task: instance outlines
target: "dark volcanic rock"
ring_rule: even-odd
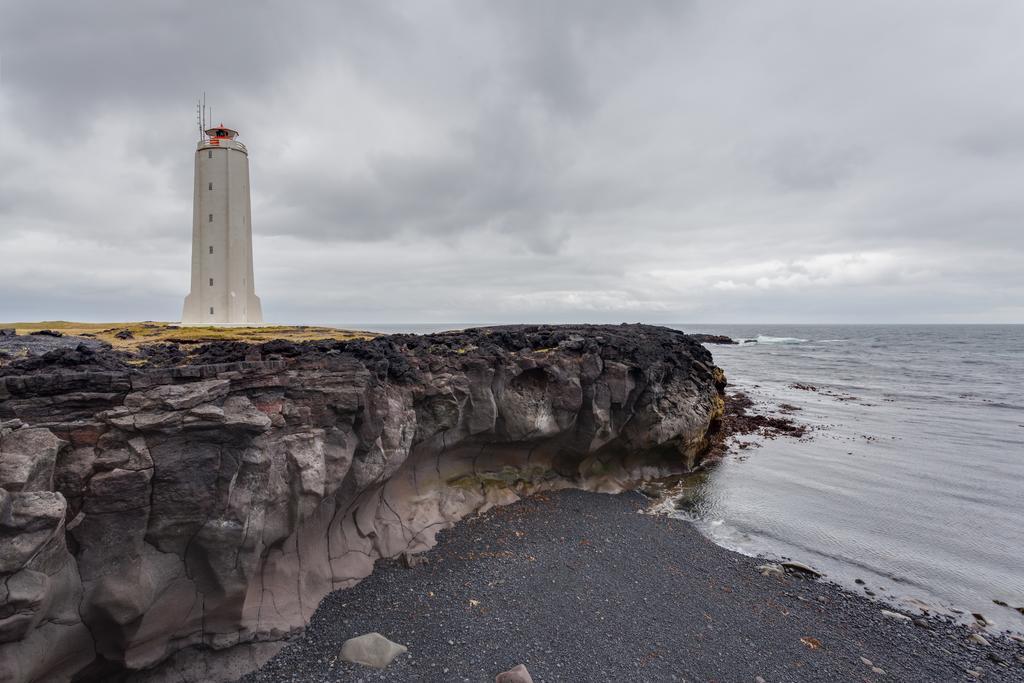
[[[712,344],[737,345],[740,343],[725,335],[701,334],[690,334],[689,336],[699,342]]]
[[[96,350],[101,345],[94,342],[90,344],[85,340],[81,340],[72,347],[66,345],[34,355],[27,355],[9,362],[6,366],[0,367],[0,375],[24,374],[70,370],[119,370],[125,367],[124,362],[113,353],[101,353]]]
[[[188,359],[188,354],[182,345],[172,342],[142,345],[136,351],[141,360],[145,363],[144,367],[172,367],[184,365]]]
[[[649,326],[616,326],[515,326],[423,336],[395,335],[370,340],[207,344],[186,355],[175,343],[145,347],[136,355],[79,342],[0,365],[0,473],[1,517],[0,585],[35,585],[25,596],[0,594],[0,680],[106,679],[155,665],[188,648],[202,648],[205,662],[231,660],[218,650],[255,658],[247,643],[276,640],[302,629],[324,594],[353,585],[371,572],[376,559],[398,557],[430,548],[437,532],[469,514],[531,493],[569,486],[619,492],[640,477],[692,469],[709,448],[708,428],[722,416],[724,377],[705,348],[680,332]],[[275,649],[263,643],[261,658]]]
[[[86,369],[90,366],[100,369],[128,369],[125,355],[111,351],[109,345],[94,339],[70,336],[31,335],[0,335],[0,370],[0,377],[7,375],[24,375],[39,372],[48,373],[61,371],[69,368]]]

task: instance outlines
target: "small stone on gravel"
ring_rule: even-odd
[[[757,566],[757,568],[763,576],[773,576],[781,578],[785,576],[785,571],[782,566],[776,563],[765,564]]]
[[[912,621],[910,617],[906,615],[888,610],[881,610],[882,615],[892,619],[909,622]]]
[[[795,561],[786,561],[781,563],[781,564],[784,569],[803,574],[816,578],[823,576],[822,573],[803,563]]]

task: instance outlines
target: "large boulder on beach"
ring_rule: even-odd
[[[196,659],[227,662],[233,652],[251,669],[271,650],[262,644],[294,635],[306,625],[323,596],[369,576],[377,559],[402,557],[432,548],[436,534],[466,516],[538,492],[570,487],[619,492],[638,479],[688,471],[703,459],[723,411],[723,377],[706,348],[676,330],[640,325],[613,326],[514,326],[429,335],[392,335],[368,340],[207,344],[176,357],[158,354],[150,367],[103,346],[59,349],[0,366],[0,478],[9,508],[24,511],[4,520],[0,585],[20,587],[17,595],[0,593],[2,646],[0,659],[20,666],[14,680],[88,669],[93,678],[112,678]],[[83,633],[89,637],[72,658],[66,653]],[[212,667],[199,667],[204,678],[218,678]]]
[[[498,674],[495,679],[495,683],[533,683],[533,679],[524,664],[519,664],[509,670]]]
[[[407,648],[390,640],[378,633],[374,632],[349,639],[342,646],[340,656],[343,660],[354,663],[379,669],[386,668],[395,657],[406,652]]]

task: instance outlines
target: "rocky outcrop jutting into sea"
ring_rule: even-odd
[[[155,355],[149,366],[133,367],[103,351],[62,349],[0,367],[0,680],[24,681],[97,678],[152,667],[188,648],[240,652],[247,643],[270,643],[302,628],[326,593],[353,585],[372,571],[375,560],[429,549],[437,532],[470,513],[540,490],[572,486],[612,492],[641,477],[695,466],[722,411],[724,378],[707,350],[681,333],[664,328],[624,325],[491,328],[424,336],[396,335],[366,341],[206,345],[184,361]]]

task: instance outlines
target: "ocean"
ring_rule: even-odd
[[[731,391],[745,391],[759,410],[780,415],[780,404],[797,407],[788,416],[811,427],[807,438],[740,439],[754,443],[691,479],[678,502],[679,512],[719,544],[747,554],[793,558],[821,569],[833,581],[907,607],[925,605],[934,610],[981,614],[998,628],[1024,633],[1024,584],[1024,326],[898,325],[805,326],[801,325],[671,325],[684,331],[722,334],[749,341],[739,346],[710,346],[717,364],[727,372]]]
[[[829,580],[908,609],[922,608],[961,615],[981,614],[997,628],[1024,633],[1024,584],[1024,325],[705,325],[671,324],[683,331],[727,335],[745,342],[737,346],[709,345],[717,364],[727,372],[731,391],[742,391],[754,400],[756,412],[786,415],[810,428],[804,439],[740,437],[746,448],[735,448],[721,462],[688,479],[676,503],[677,515],[689,520],[716,543],[745,554],[798,560],[825,572]],[[379,331],[423,333],[470,326],[452,325],[363,325]]]

